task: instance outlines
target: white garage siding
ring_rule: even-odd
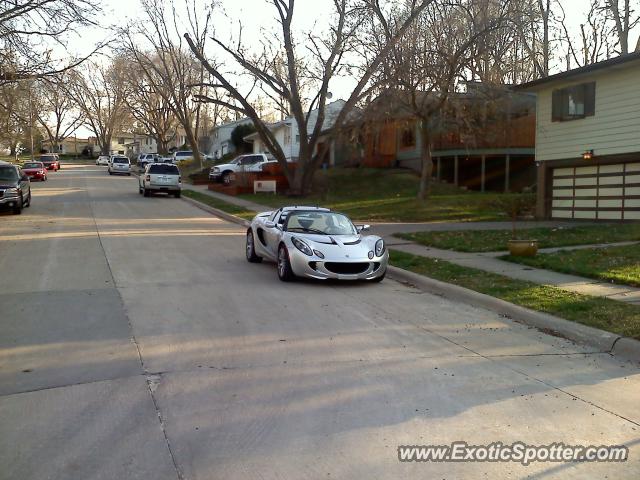
[[[536,124],[536,161],[542,161],[573,158],[578,159],[587,150],[594,150],[595,156],[600,157],[609,155],[636,152],[640,151],[640,60],[618,69],[607,69],[584,76],[562,82],[558,81],[538,91]],[[552,121],[552,90],[592,81],[596,83],[595,98],[595,115],[571,121]]]
[[[612,220],[640,220],[640,162],[605,165],[601,165],[555,168],[552,177],[552,186],[551,217],[557,219]]]

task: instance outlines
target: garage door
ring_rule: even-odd
[[[562,168],[553,169],[552,186],[552,217],[558,219],[620,220],[640,220],[640,163],[620,164]]]

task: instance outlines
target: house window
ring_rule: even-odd
[[[552,94],[552,121],[567,121],[584,118],[595,114],[595,82],[591,82],[560,89],[554,90]]]
[[[400,146],[404,149],[414,148],[416,145],[416,140],[415,123],[411,122],[405,125],[404,125],[401,131]]]
[[[288,128],[287,128],[284,133],[284,144],[286,145],[290,145],[291,143],[291,130]]]
[[[300,135],[296,135],[296,143],[298,143],[299,145],[300,141]]]

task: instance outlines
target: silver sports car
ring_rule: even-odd
[[[258,214],[252,221],[246,235],[246,257],[249,262],[261,262],[264,258],[276,262],[278,276],[283,281],[290,281],[298,277],[306,277],[319,279],[362,280],[381,281],[386,273],[388,262],[388,253],[382,238],[375,236],[364,236],[360,233],[367,229],[367,225],[356,227],[347,216],[324,208],[295,206],[282,208],[276,211]]]

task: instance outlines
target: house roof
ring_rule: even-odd
[[[514,90],[534,91],[558,81],[563,81],[590,74],[601,70],[619,68],[630,64],[637,61],[640,66],[640,52],[634,52],[603,61],[567,71],[515,86]]]

